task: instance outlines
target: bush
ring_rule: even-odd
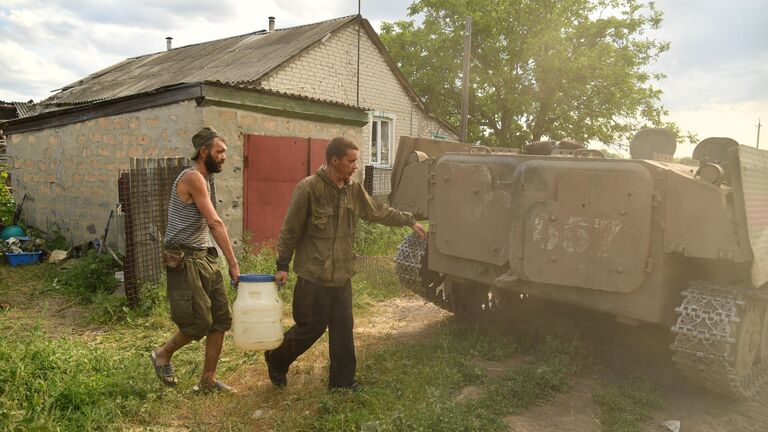
[[[354,246],[354,250],[357,255],[368,256],[389,256],[394,255],[399,245],[412,230],[407,227],[389,227],[374,223],[367,222],[363,220],[359,220],[357,227],[357,231]]]
[[[110,254],[99,254],[94,251],[88,251],[84,256],[73,261],[71,267],[65,270],[64,274],[55,280],[54,285],[66,294],[73,295],[88,303],[93,303],[99,295],[112,294],[119,284],[113,273],[121,268],[118,262]]]

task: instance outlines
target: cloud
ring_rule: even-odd
[[[671,110],[667,120],[675,121],[682,130],[695,132],[700,140],[709,137],[729,137],[745,145],[755,146],[757,138],[757,123],[759,118],[763,126],[761,133],[761,148],[768,148],[768,101],[749,101],[734,103],[721,103],[717,102],[704,104],[698,107],[682,110]],[[694,148],[694,145],[678,145],[676,156],[690,156]]]
[[[652,69],[664,73],[669,77],[659,85],[664,92],[663,102],[669,109],[685,110],[711,103],[734,103],[752,100],[768,100],[768,53],[765,43],[768,38],[768,21],[762,0],[744,0],[729,3],[713,0],[683,1],[676,0],[659,0],[656,7],[665,13],[661,28],[649,36],[672,43],[670,49]]]
[[[51,76],[58,76],[66,80],[74,80],[79,77],[70,70],[55,64],[51,64],[49,60],[41,56],[28,48],[13,41],[5,40],[0,40],[0,67],[0,99],[5,100],[26,101],[34,95],[38,99],[42,96],[48,96],[51,89],[50,84]]]
[[[753,100],[768,100],[768,55],[761,58],[721,64],[715,64],[708,68],[691,67],[687,68],[678,68],[668,73],[668,78],[660,84],[664,92],[663,100],[666,106],[672,109],[687,109],[691,107],[712,102],[730,103]]]
[[[357,3],[346,0],[311,1],[307,0],[262,0],[255,2],[228,0],[213,2],[205,0],[0,0],[0,99],[24,101],[30,99],[40,100],[51,95],[52,91],[124,59],[165,50],[165,36],[172,36],[176,47],[267,29],[267,16],[276,16],[278,28],[296,26],[357,13]],[[657,6],[666,13],[662,29],[651,36],[672,42],[672,47],[654,68],[670,77],[659,85],[664,90],[663,103],[670,111],[669,119],[700,136],[725,135],[746,143],[754,142],[756,117],[768,123],[768,79],[768,53],[764,44],[768,37],[768,24],[762,0],[743,0],[726,4],[716,0],[657,0]],[[413,0],[362,0],[362,13],[377,30],[382,22],[408,18],[407,9]]]

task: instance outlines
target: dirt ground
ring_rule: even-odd
[[[609,370],[595,376],[575,378],[570,391],[559,395],[547,403],[506,419],[510,431],[521,432],[571,431],[575,432],[600,431],[599,409],[591,399],[595,389],[613,377],[623,374],[645,376],[660,390],[664,407],[652,413],[652,417],[643,428],[644,432],[669,431],[661,423],[670,420],[680,420],[682,431],[712,432],[721,431],[768,432],[768,391],[764,391],[756,400],[739,401],[720,396],[691,386],[680,378],[673,367],[668,349],[670,338],[665,329],[629,326],[617,323],[610,318],[582,312],[578,318],[593,321],[586,327],[595,330],[587,344],[595,344],[595,354]],[[358,319],[355,326],[356,340],[364,344],[367,339],[386,340],[412,337],[445,320],[453,319],[452,315],[416,297],[409,296],[394,299],[378,304]],[[52,336],[78,336],[91,338],[104,331],[82,322],[83,309],[72,302],[55,297],[8,293],[3,300],[11,305],[4,319],[28,320],[41,323]],[[513,358],[501,362],[475,361],[491,378],[524,362],[525,358]],[[484,388],[472,386],[461,390],[455,399],[478,398]],[[267,383],[238,383],[246,389]]]
[[[640,375],[651,381],[660,390],[663,407],[652,413],[652,418],[643,427],[643,432],[670,431],[661,424],[673,419],[680,422],[680,431],[713,432],[768,432],[768,391],[764,391],[755,400],[739,401],[702,390],[687,383],[676,372],[669,352],[670,336],[665,329],[619,324],[610,318],[585,312],[576,312],[576,318],[589,321],[587,327],[595,332],[586,343],[597,344],[596,353],[609,369],[604,376],[599,373],[595,376],[575,378],[570,391],[559,395],[547,403],[506,419],[510,432],[577,432],[600,431],[599,410],[592,398],[595,389],[617,375]],[[364,340],[366,335],[404,337],[415,334],[445,319],[452,319],[450,314],[415,297],[402,297],[382,303],[356,325],[357,339]],[[477,360],[476,364],[493,377],[524,362],[525,358],[514,358],[499,362]],[[482,387],[471,386],[461,390],[455,399],[477,398],[483,391]]]

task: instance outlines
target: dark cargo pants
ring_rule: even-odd
[[[293,302],[293,317],[296,324],[285,333],[283,343],[277,348],[269,352],[269,361],[276,372],[286,373],[291,364],[320,338],[328,327],[329,333],[329,347],[330,365],[328,386],[331,388],[351,386],[354,382],[356,366],[356,361],[353,334],[352,296],[350,280],[343,287],[327,287],[299,278],[294,289]]]

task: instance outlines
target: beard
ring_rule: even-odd
[[[210,173],[219,173],[222,171],[223,161],[222,163],[218,163],[214,160],[210,154],[205,158],[204,163],[206,170]]]

